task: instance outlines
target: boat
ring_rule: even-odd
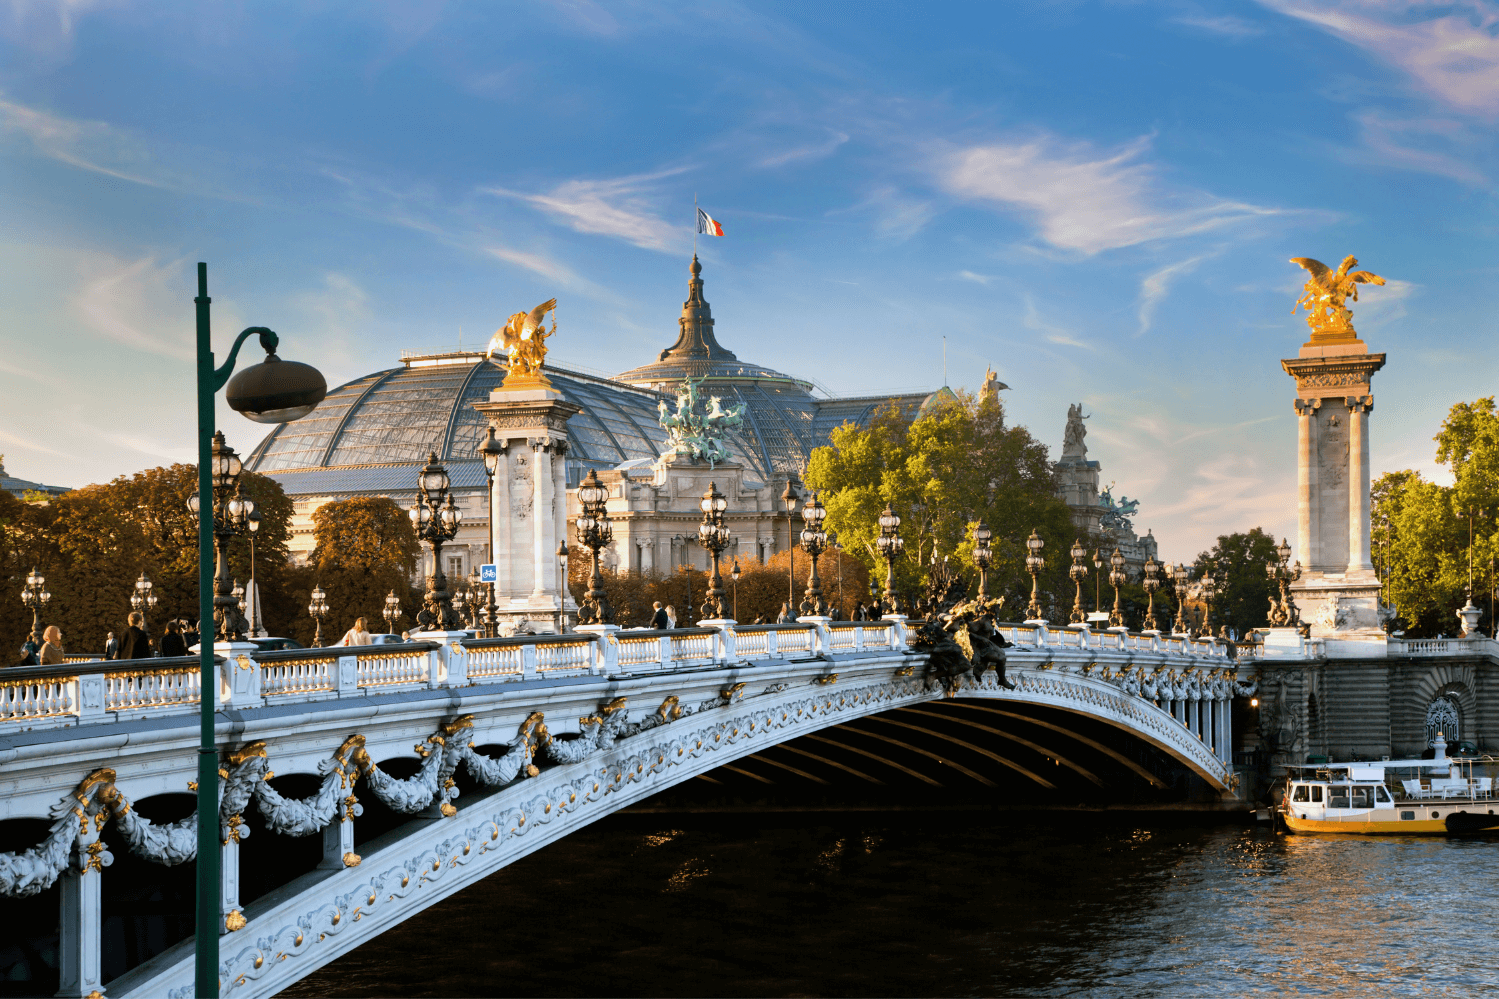
[[[1447,758],[1445,738],[1439,732],[1433,743],[1434,758],[1288,765],[1286,792],[1275,813],[1279,826],[1294,834],[1389,835],[1442,835],[1499,832],[1499,799],[1495,793],[1495,776],[1499,771],[1499,759],[1488,756],[1473,758]]]

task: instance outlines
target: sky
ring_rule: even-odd
[[[557,364],[614,373],[648,361],[674,340],[693,247],[694,196],[726,232],[697,242],[720,341],[744,359],[814,379],[834,395],[931,390],[947,382],[976,390],[988,365],[999,372],[1010,416],[1059,453],[1069,403],[1082,402],[1103,482],[1141,502],[1137,530],[1153,529],[1165,559],[1191,558],[1223,533],[1257,527],[1295,538],[1295,386],[1279,367],[1308,336],[1292,307],[1305,276],[1288,258],[1358,259],[1389,283],[1362,291],[1353,322],[1387,366],[1373,380],[1372,470],[1416,469],[1441,482],[1431,440],[1451,404],[1494,394],[1499,4],[1342,0],[1072,2],[951,4],[540,2],[524,4],[0,0],[0,446],[9,475],[74,487],[193,456],[194,264],[208,261],[216,351],[250,324],[278,330],[283,357],[318,365],[332,386],[397,363],[400,350],[485,341],[512,313],[557,296],[559,332],[550,343]],[[264,429],[220,408],[230,445],[249,452]]]

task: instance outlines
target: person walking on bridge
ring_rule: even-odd
[[[372,640],[371,635],[366,626],[366,618],[359,617],[352,628],[344,635],[340,642],[341,646],[365,646],[370,645]]]
[[[40,660],[40,665],[61,665],[65,662],[62,641],[62,635],[59,628],[54,625],[46,628],[43,635]]]
[[[116,658],[120,660],[142,659],[154,657],[154,653],[150,646],[149,636],[143,629],[144,617],[142,612],[134,611],[128,615],[128,627]]]
[[[189,654],[187,645],[181,633],[182,627],[179,620],[173,619],[167,623],[164,635],[160,641],[160,653],[162,657],[183,657]]]
[[[650,627],[657,630],[663,630],[669,627],[667,612],[660,601],[654,601],[654,612],[650,622]]]
[[[106,661],[116,658],[119,647],[119,642],[112,630],[107,634],[103,657]]]

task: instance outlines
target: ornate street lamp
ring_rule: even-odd
[[[727,499],[716,489],[716,483],[710,483],[710,489],[704,493],[700,502],[703,518],[699,528],[698,543],[710,553],[712,566],[708,593],[701,610],[701,619],[723,619],[723,591],[719,568],[721,553],[730,545],[732,537],[724,522],[724,513],[727,507]]]
[[[146,631],[145,615],[157,605],[158,599],[153,592],[153,584],[143,571],[135,584],[130,599],[132,609],[142,613],[143,617],[142,629]]]
[[[576,534],[578,542],[588,549],[592,557],[592,565],[587,594],[578,611],[578,621],[583,624],[613,624],[614,612],[603,586],[599,552],[613,541],[612,528],[607,509],[608,490],[598,479],[595,470],[590,469],[587,476],[580,485],[577,493],[582,509],[576,523]]]
[[[1026,567],[1033,578],[1033,588],[1030,602],[1027,608],[1027,612],[1030,616],[1029,620],[1038,620],[1042,618],[1043,613],[1039,600],[1038,575],[1045,567],[1045,559],[1040,553],[1044,546],[1044,542],[1034,528],[1032,534],[1027,538],[1026,543],[1028,554],[1026,558]]]
[[[248,589],[252,606],[249,613],[248,627],[251,638],[260,636],[262,618],[259,595],[256,584],[255,539],[262,522],[262,514],[257,510],[251,510],[246,519],[246,525],[248,532],[251,571]]]
[[[828,538],[822,526],[826,516],[826,510],[815,491],[803,510],[802,515],[805,526],[801,534],[801,545],[812,561],[808,584],[800,608],[803,616],[821,616],[826,614],[828,607],[823,599],[818,574],[818,558],[826,550]]]
[[[449,476],[433,451],[419,475],[417,499],[409,512],[419,540],[428,542],[432,552],[433,572],[427,577],[423,609],[417,614],[417,622],[423,629],[449,631],[461,628],[461,620],[451,604],[441,560],[442,545],[456,536],[461,520],[461,513],[457,508],[450,490]]]
[[[1184,563],[1179,563],[1170,571],[1174,581],[1174,589],[1177,602],[1177,614],[1173,627],[1176,634],[1186,634],[1188,630],[1188,624],[1185,613],[1185,600],[1191,573],[1189,567]]]
[[[1200,591],[1205,605],[1204,616],[1204,629],[1207,636],[1212,637],[1214,629],[1212,608],[1216,598],[1224,583],[1224,568],[1222,564],[1212,559],[1208,559],[1199,582]]]
[[[1149,600],[1144,622],[1146,627],[1141,630],[1150,631],[1159,631],[1158,627],[1153,602],[1155,592],[1162,585],[1162,581],[1159,577],[1162,566],[1149,556],[1144,566],[1144,577],[1142,584],[1148,595]]]
[[[394,623],[403,616],[400,600],[392,589],[385,600],[382,615],[387,624],[387,634],[394,634]]]
[[[786,487],[781,496],[788,519],[788,610],[796,606],[794,587],[794,554],[796,547],[794,520],[795,511],[800,499],[796,476],[788,476]]]
[[[466,619],[469,613],[468,602],[468,593],[464,580],[460,577],[454,582],[451,600],[451,605],[459,623],[458,627],[467,627]]]
[[[33,643],[41,643],[41,630],[39,620],[40,609],[50,602],[51,594],[45,588],[45,578],[34,569],[27,576],[21,594],[22,604],[33,612],[33,622],[30,638]]]
[[[569,593],[570,577],[568,569],[569,551],[565,538],[559,545],[556,555],[558,559],[560,580],[559,591],[558,633],[566,633],[567,621],[565,611],[565,600]]]
[[[484,462],[487,483],[486,496],[489,526],[491,562],[498,564],[497,540],[498,536],[494,516],[494,480],[506,451],[506,445],[496,438],[493,426],[487,429],[486,439],[477,450]],[[484,611],[484,637],[498,637],[497,582],[489,582],[487,586],[487,601]],[[566,595],[566,584],[564,581],[563,592],[564,604]]]
[[[313,648],[323,648],[323,641],[321,631],[322,623],[331,611],[326,601],[326,594],[319,585],[315,585],[308,608],[309,615],[315,620],[316,625]]]
[[[233,582],[234,584],[230,594],[236,599],[236,605],[242,614],[247,610],[246,591],[245,587],[239,583],[236,577]]]
[[[244,495],[240,481],[242,464],[236,452],[228,446],[221,431],[213,434],[209,465],[212,509],[212,539],[215,552],[215,572],[212,584],[212,616],[218,641],[242,641],[247,624],[233,590],[235,584],[228,570],[228,544],[236,534],[250,534],[252,517],[256,511],[255,503]],[[201,493],[193,493],[186,504],[191,512],[201,517]],[[211,647],[212,640],[203,647]]]
[[[1114,602],[1112,611],[1109,619],[1110,627],[1117,628],[1125,628],[1126,624],[1122,610],[1120,594],[1120,588],[1129,580],[1125,571],[1126,559],[1117,547],[1109,558],[1110,569],[1109,580],[1114,590]]]
[[[732,565],[730,575],[733,586],[733,609],[734,618],[737,622],[737,583],[741,576],[742,572],[736,557]]]
[[[1303,570],[1298,559],[1294,566],[1288,565],[1291,549],[1287,541],[1283,538],[1282,544],[1275,549],[1277,558],[1267,564],[1267,575],[1270,581],[1278,584],[1279,592],[1279,602],[1273,600],[1269,618],[1272,626],[1280,627],[1295,626],[1299,624],[1299,611],[1289,593],[1287,585],[1300,579]]]
[[[1095,582],[1095,614],[1101,613],[1101,570],[1105,562],[1100,548],[1095,548],[1092,558]]]
[[[988,599],[987,582],[987,570],[991,566],[993,554],[991,546],[992,532],[982,520],[973,528],[973,562],[979,573],[979,584],[976,598],[981,601]]]
[[[1086,548],[1081,544],[1080,539],[1076,539],[1069,553],[1073,561],[1069,569],[1069,576],[1075,583],[1075,598],[1074,607],[1069,618],[1069,624],[1080,624],[1086,622],[1086,614],[1083,609],[1081,585],[1088,575],[1088,568],[1085,561],[1087,554]]]
[[[475,631],[477,636],[484,634],[480,629],[480,620],[483,612],[482,583],[477,565],[472,565],[467,581],[465,593],[469,618],[469,628]]]
[[[889,614],[900,614],[894,587],[893,564],[902,551],[904,543],[899,534],[900,519],[893,511],[889,503],[879,517],[880,534],[876,541],[876,546],[887,564],[887,574],[884,591],[885,612]],[[871,595],[875,583],[871,579]]]
[[[222,501],[217,485],[215,446],[223,437],[215,433],[215,396],[222,387],[228,406],[254,422],[277,424],[298,420],[314,410],[327,393],[326,379],[313,367],[277,357],[278,335],[266,327],[245,328],[234,341],[224,365],[214,368],[206,263],[199,262],[196,307],[196,395],[198,460],[195,511],[199,511],[198,579],[200,632],[221,606],[239,624],[240,618],[227,593],[219,589],[227,570],[214,574],[215,547],[221,548],[219,524]],[[219,990],[219,936],[225,926],[220,907],[219,759],[215,726],[218,698],[206,695],[200,698],[200,739],[197,788],[197,833],[194,995],[216,995]],[[209,693],[219,688],[212,640],[201,640],[199,665],[201,690]],[[268,356],[231,377],[241,345],[254,334]]]

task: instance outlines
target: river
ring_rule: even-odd
[[[809,996],[813,995],[1168,996],[1299,994],[1330,996],[1474,995],[1499,985],[1499,964],[1491,956],[1499,906],[1494,840],[1319,838],[1275,835],[1265,827],[1207,823],[1170,813],[1126,816],[1094,812],[1025,812],[618,814],[553,844],[364,945],[283,993],[287,996]]]

